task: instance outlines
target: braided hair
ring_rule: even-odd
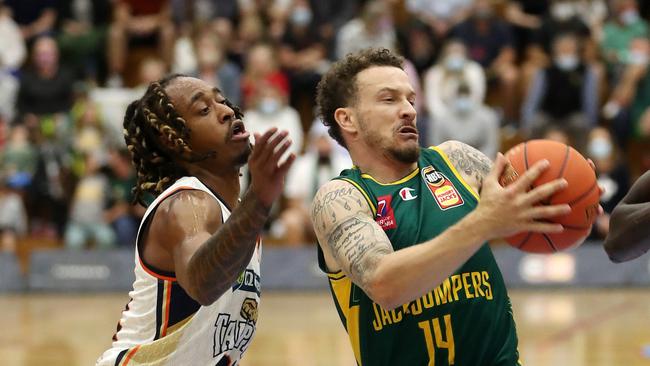
[[[185,120],[176,110],[164,89],[175,79],[186,75],[173,74],[150,84],[143,97],[131,103],[127,108],[123,123],[123,133],[126,145],[131,155],[133,164],[137,173],[137,182],[132,191],[133,203],[139,203],[146,206],[143,196],[145,192],[151,193],[155,196],[161,193],[179,178],[189,173],[176,161],[196,162],[204,160],[214,156],[216,151],[200,154],[194,152],[188,144],[189,140],[190,130]],[[241,110],[226,99],[225,104],[234,110],[236,118],[243,118]]]

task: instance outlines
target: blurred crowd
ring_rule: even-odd
[[[301,246],[315,241],[308,219],[309,202],[318,187],[352,164],[345,151],[328,136],[327,131],[315,118],[315,87],[333,61],[365,47],[386,47],[405,56],[405,68],[418,95],[416,106],[423,147],[456,138],[492,156],[527,138],[549,138],[569,143],[595,162],[600,183],[607,189],[601,202],[608,213],[627,191],[631,180],[650,167],[650,2],[631,0],[146,0],[0,0],[0,250],[15,251],[27,237],[51,238],[67,249],[132,247],[144,207],[130,205],[135,175],[121,135],[125,105],[142,94],[146,85],[171,71],[196,76],[212,83],[244,111],[247,130],[260,132],[272,126],[289,130],[299,157],[289,175],[284,196],[267,229],[267,242]],[[608,215],[602,216],[591,236],[602,239],[608,230]]]

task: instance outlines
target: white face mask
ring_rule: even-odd
[[[627,64],[634,65],[647,65],[650,60],[648,56],[649,55],[644,52],[634,51],[632,51],[627,54]]]
[[[304,26],[308,25],[311,21],[313,16],[311,10],[307,8],[303,7],[296,7],[291,14],[291,19],[292,23],[298,26]]]
[[[468,96],[458,96],[454,99],[453,104],[454,108],[458,114],[466,114],[472,111],[473,107],[474,107],[474,103],[470,97]]]
[[[461,71],[464,66],[466,60],[464,59],[466,58],[459,54],[451,54],[446,57],[445,64],[446,68],[451,71]]]
[[[637,10],[633,9],[629,9],[622,12],[619,16],[622,23],[626,25],[630,25],[636,23],[639,19],[639,15]]]
[[[611,155],[613,148],[611,143],[607,138],[598,137],[590,141],[588,145],[588,151],[590,155],[596,159],[603,159],[608,157]]]
[[[565,71],[570,71],[575,69],[578,65],[579,61],[577,56],[573,55],[561,55],[556,57],[554,61],[557,67],[562,70]]]
[[[258,105],[258,109],[262,114],[269,115],[276,113],[280,108],[280,102],[275,98],[269,97],[265,97],[260,100],[260,101]]]

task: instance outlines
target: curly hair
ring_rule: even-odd
[[[329,135],[333,138],[342,146],[347,148],[346,144],[341,134],[340,127],[336,121],[334,115],[336,109],[351,105],[356,100],[357,94],[356,75],[362,71],[371,67],[378,66],[391,66],[403,69],[404,58],[399,56],[384,48],[368,48],[356,53],[346,55],[346,57],[335,63],[325,75],[321,79],[317,87],[317,94],[316,98],[318,109],[318,114],[324,125],[330,128],[328,130]]]
[[[173,74],[150,84],[142,98],[134,101],[127,107],[123,123],[123,133],[126,145],[131,155],[132,161],[137,173],[137,182],[132,191],[133,197],[133,203],[139,203],[146,206],[143,196],[145,192],[151,193],[155,196],[159,194],[181,177],[188,174],[185,170],[177,161],[196,162],[215,156],[215,151],[202,154],[194,153],[189,144],[189,138],[190,130],[184,118],[178,113],[164,89],[176,78],[186,76],[179,74]],[[226,99],[225,104],[233,109],[237,118],[244,118],[241,110]]]

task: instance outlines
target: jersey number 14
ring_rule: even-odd
[[[435,366],[435,348],[442,349],[447,349],[448,353],[448,364],[453,365],[455,361],[455,347],[451,319],[451,315],[447,314],[442,317],[444,324],[445,332],[444,337],[441,325],[440,318],[436,318],[418,323],[419,328],[423,330],[429,357],[428,366]]]

